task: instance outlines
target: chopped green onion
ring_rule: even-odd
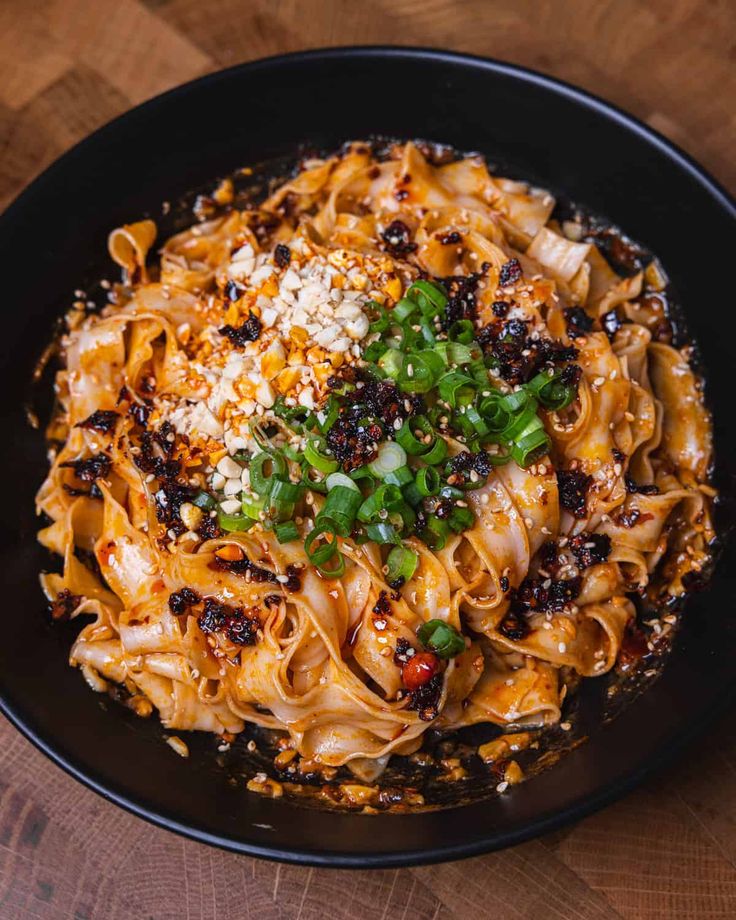
[[[378,362],[378,366],[390,379],[396,379],[401,371],[403,362],[403,355],[396,349],[388,348]]]
[[[337,419],[339,414],[339,405],[336,399],[331,395],[328,399],[326,406],[317,414],[317,421],[320,432],[324,435],[328,433],[334,423]]]
[[[274,532],[279,543],[286,543],[291,542],[299,538],[299,532],[296,523],[293,521],[287,521],[287,522],[276,524],[274,528]]]
[[[505,408],[503,404],[503,398],[498,394],[494,394],[482,399],[478,407],[479,412],[482,416],[490,432],[500,434],[508,425],[510,421],[510,411]]]
[[[416,552],[402,545],[396,545],[389,553],[386,561],[387,571],[386,577],[389,584],[395,583],[398,579],[403,579],[403,583],[408,582],[414,574],[418,565],[418,556]]]
[[[325,480],[328,492],[338,486],[347,488],[359,492],[360,490],[353,480],[347,475],[341,472],[333,472],[328,475]]]
[[[303,487],[299,484],[293,483],[291,481],[279,479],[274,479],[272,485],[269,496],[271,502],[294,502],[298,501],[302,494]]]
[[[399,509],[403,504],[403,497],[400,488],[393,484],[383,484],[376,491],[362,502],[357,513],[358,519],[364,523],[378,522],[379,515],[383,512]]]
[[[420,494],[425,497],[435,495],[439,492],[440,486],[440,475],[434,467],[426,467],[418,470],[415,481],[416,487]]]
[[[528,391],[538,398],[539,402],[546,408],[554,411],[558,411],[567,407],[573,402],[577,391],[574,385],[562,383],[560,379],[562,371],[542,371],[529,381],[525,386]]]
[[[379,340],[371,343],[363,352],[363,359],[369,363],[377,363],[387,350],[388,350],[386,344]]]
[[[407,459],[406,452],[400,444],[388,441],[382,444],[379,448],[377,457],[367,466],[373,475],[379,478],[383,478],[387,474],[393,472],[404,466]]]
[[[448,337],[451,341],[463,343],[467,345],[473,342],[475,335],[475,329],[472,320],[464,319],[453,322],[448,331]]]
[[[407,297],[399,299],[391,314],[391,318],[394,322],[401,323],[417,309],[417,303]]]
[[[246,531],[254,525],[255,521],[252,519],[243,515],[239,515],[227,514],[218,510],[217,517],[217,521],[218,525],[223,531],[230,532]]]
[[[314,468],[307,464],[302,466],[302,485],[309,489],[323,494],[327,492],[326,478],[314,479],[313,474],[317,472]]]
[[[466,647],[465,640],[461,633],[449,623],[439,619],[432,619],[421,626],[417,634],[420,641],[424,647],[433,651],[440,657],[446,659],[452,658],[464,652]]]
[[[489,376],[488,371],[482,359],[478,358],[472,358],[467,364],[467,370],[480,387],[486,387],[489,382]]]
[[[469,364],[473,358],[473,350],[467,344],[463,344],[459,342],[449,342],[448,355],[451,364],[464,365]]]
[[[325,446],[324,441],[315,439],[311,439],[307,441],[304,451],[304,457],[312,467],[323,473],[330,473],[336,471],[339,467],[339,462],[333,457],[323,453]]]
[[[521,387],[520,389],[506,395],[501,398],[500,403],[503,409],[510,413],[517,412],[529,404],[533,400],[529,393]]]
[[[433,388],[435,376],[430,366],[417,352],[407,355],[404,359],[399,373],[396,379],[397,384],[404,392],[413,393],[424,393]]]
[[[376,319],[369,324],[369,333],[383,333],[390,327],[390,317],[385,309],[374,301],[371,301],[366,304],[367,308],[373,307],[376,308]]]
[[[303,457],[302,453],[295,448],[290,445],[286,445],[281,448],[282,452],[286,458],[292,461],[300,464]]]
[[[268,515],[272,520],[285,521],[293,516],[295,504],[301,496],[304,488],[301,483],[297,484],[277,478],[272,480],[271,488],[268,498]]]
[[[316,520],[330,521],[333,525],[335,532],[344,537],[351,533],[358,509],[362,503],[362,495],[351,480],[350,488],[344,485],[336,485],[328,491],[326,500]],[[339,474],[330,474],[334,476]]]
[[[273,407],[273,411],[276,416],[284,420],[293,430],[298,431],[304,426],[308,426],[312,416],[311,411],[305,407],[301,406],[297,406],[291,407],[286,405],[283,397],[279,396],[275,402]]]
[[[466,419],[470,422],[475,430],[479,435],[483,436],[489,433],[489,428],[485,421],[481,416],[475,406],[469,405],[466,410],[465,415]]]
[[[425,348],[417,352],[418,357],[428,366],[435,378],[440,377],[447,367],[447,363],[446,354],[439,350],[439,345],[432,348]],[[446,346],[448,343],[441,343]]]
[[[519,466],[523,468],[527,467],[543,456],[549,451],[550,445],[550,440],[543,428],[531,431],[509,447],[510,454]]]
[[[456,408],[461,405],[466,405],[472,400],[475,390],[475,383],[471,377],[459,372],[450,372],[440,379],[438,383],[439,394],[441,399],[449,404],[452,408]]]
[[[419,307],[422,312],[425,316],[434,316],[440,313],[445,307],[448,301],[447,293],[437,284],[424,280],[417,280],[412,284],[407,292],[407,297],[412,299]]]
[[[415,524],[417,515],[414,510],[407,502],[402,500],[389,514],[388,521],[393,524],[399,530],[410,530]]]
[[[306,537],[304,545],[305,552],[311,564],[319,567],[332,558],[338,551],[336,530],[332,522],[328,520],[319,520],[319,515],[313,529]],[[315,542],[318,544],[315,549]]]
[[[451,419],[451,428],[459,432],[465,440],[467,446],[478,437],[477,433],[470,420],[467,418],[465,412],[457,411],[453,412]]]
[[[435,465],[441,463],[447,455],[448,450],[446,441],[438,434],[435,438],[429,449],[425,454],[421,455],[422,460],[429,465]]]
[[[340,578],[345,572],[345,559],[342,553],[338,552],[334,558],[335,562],[329,567],[323,564],[316,567],[323,577],[330,578]]]
[[[403,493],[409,506],[413,506],[415,508],[419,506],[425,497],[419,490],[415,482],[411,482],[404,487]]]
[[[265,510],[266,502],[266,497],[262,496],[258,497],[254,497],[247,493],[243,493],[242,503],[241,504],[243,513],[253,520],[259,520],[261,513]]]
[[[383,477],[383,481],[387,484],[391,484],[403,487],[414,480],[414,476],[411,470],[408,466],[404,465],[393,471],[388,473]]]
[[[509,423],[501,433],[501,438],[507,442],[512,443],[532,430],[543,427],[541,420],[537,414],[537,404],[535,400],[531,399],[530,403],[528,404],[515,415],[511,419]]]
[[[270,491],[275,477],[285,475],[287,471],[287,464],[283,457],[277,453],[262,452],[258,454],[250,461],[249,468],[250,484],[253,491],[260,495],[267,495]],[[266,471],[268,464],[272,465],[270,471]]]
[[[422,318],[419,324],[420,326],[421,335],[425,343],[431,346],[436,342],[436,336],[433,328],[428,319]]]
[[[475,516],[470,509],[456,506],[451,513],[447,521],[450,529],[457,533],[470,529],[475,524]],[[482,483],[476,483],[475,488],[479,487]]]
[[[401,427],[395,435],[396,441],[408,455],[420,456],[428,451],[429,445],[415,436],[414,432],[419,431],[425,437],[432,434],[432,427],[428,420],[425,416],[417,416],[404,421]]]
[[[446,521],[431,515],[427,521],[427,525],[422,531],[420,535],[422,539],[431,550],[438,551],[442,549],[445,545],[450,532],[450,528]]]
[[[364,530],[369,540],[377,544],[381,545],[393,543],[399,544],[401,541],[396,529],[390,524],[382,523],[366,524]]]
[[[356,468],[349,473],[350,480],[357,481],[363,479],[374,479],[375,477],[367,465]]]

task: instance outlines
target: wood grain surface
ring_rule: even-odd
[[[0,920],[35,918],[90,920],[234,920],[240,918],[403,920],[594,918],[736,918],[736,719],[728,718],[674,767],[616,805],[561,832],[498,854],[438,867],[371,872],[300,869],[240,857],[180,839],[123,812],[74,782],[33,748],[7,723],[0,720]],[[184,80],[243,60],[308,47],[357,43],[394,43],[443,46],[521,63],[576,83],[628,109],[684,147],[733,190],[736,185],[736,8],[735,0],[544,0],[469,0],[4,0],[0,0],[0,205],[6,204],[29,180],[78,139],[122,111]]]

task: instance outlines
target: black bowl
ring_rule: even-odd
[[[304,142],[329,150],[347,139],[379,135],[426,138],[482,152],[506,174],[528,178],[602,214],[661,257],[700,348],[716,425],[718,485],[729,495],[736,443],[730,420],[736,316],[723,281],[724,255],[736,251],[736,205],[698,166],[658,135],[618,110],[569,86],[510,65],[441,52],[384,47],[309,52],[256,62],[202,78],[148,102],[107,125],[64,156],[31,185],[0,219],[0,247],[4,260],[5,343],[0,374],[6,444],[0,462],[5,483],[3,545],[5,593],[0,661],[0,706],[11,721],[58,764],[105,797],[151,821],[194,838],[253,855],[312,864],[367,867],[422,863],[472,855],[518,842],[576,819],[622,794],[691,738],[733,692],[735,652],[733,554],[728,546],[709,589],[693,597],[664,676],[610,723],[593,729],[590,739],[546,772],[502,796],[461,807],[414,815],[369,817],[301,808],[285,801],[262,798],[228,782],[227,772],[216,765],[213,744],[195,743],[191,758],[182,760],[164,744],[157,720],[142,721],[88,690],[78,672],[67,667],[69,633],[48,625],[36,575],[48,561],[36,544],[32,497],[45,469],[43,441],[27,426],[23,406],[33,364],[75,289],[106,265],[105,238],[110,228],[135,218],[240,165],[290,155]]]

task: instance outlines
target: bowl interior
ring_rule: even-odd
[[[0,464],[7,487],[2,535],[6,594],[4,636],[0,648],[0,696],[3,710],[48,753],[83,781],[139,814],[203,840],[274,858],[348,865],[389,865],[458,857],[518,841],[592,809],[625,789],[695,732],[731,691],[736,634],[731,615],[734,593],[729,541],[709,589],[689,600],[685,622],[662,678],[610,724],[600,724],[601,696],[589,691],[585,724],[591,738],[549,770],[506,795],[459,808],[407,816],[368,817],[300,809],[286,802],[258,797],[231,783],[209,738],[193,740],[189,760],[179,758],[164,744],[157,720],[142,721],[87,689],[78,672],[67,667],[70,632],[48,625],[36,575],[50,561],[35,542],[34,492],[45,471],[43,439],[27,425],[23,408],[34,363],[75,290],[98,278],[107,263],[105,241],[110,228],[148,214],[157,218],[163,200],[174,203],[191,190],[240,166],[292,155],[301,146],[332,150],[348,139],[380,135],[424,138],[483,153],[500,173],[532,180],[607,218],[660,257],[699,346],[715,418],[717,482],[724,495],[721,529],[730,521],[734,436],[730,427],[730,343],[736,330],[736,316],[726,305],[716,258],[735,239],[736,210],[715,185],[664,143],[614,111],[570,89],[509,67],[452,55],[392,49],[361,49],[298,55],[235,68],[185,86],[128,113],[75,148],[38,179],[0,219],[0,250],[15,270],[5,275],[6,344],[0,365],[6,445]]]

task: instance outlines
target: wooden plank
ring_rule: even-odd
[[[505,852],[446,866],[378,872],[311,870],[243,858],[183,840],[118,810],[65,776],[0,719],[0,920],[23,918],[94,920],[293,918],[300,920],[419,920],[551,918],[648,920],[663,917],[719,918],[736,916],[736,722],[730,717],[679,764],[629,798],[571,828]],[[363,0],[3,0],[0,11],[0,206],[9,200],[47,164],[83,136],[133,104],[208,70],[269,54],[324,45],[382,42],[451,47],[523,64],[576,83],[628,109],[690,151],[731,188],[736,188],[734,77],[735,4],[730,0],[595,0],[493,0]]]

